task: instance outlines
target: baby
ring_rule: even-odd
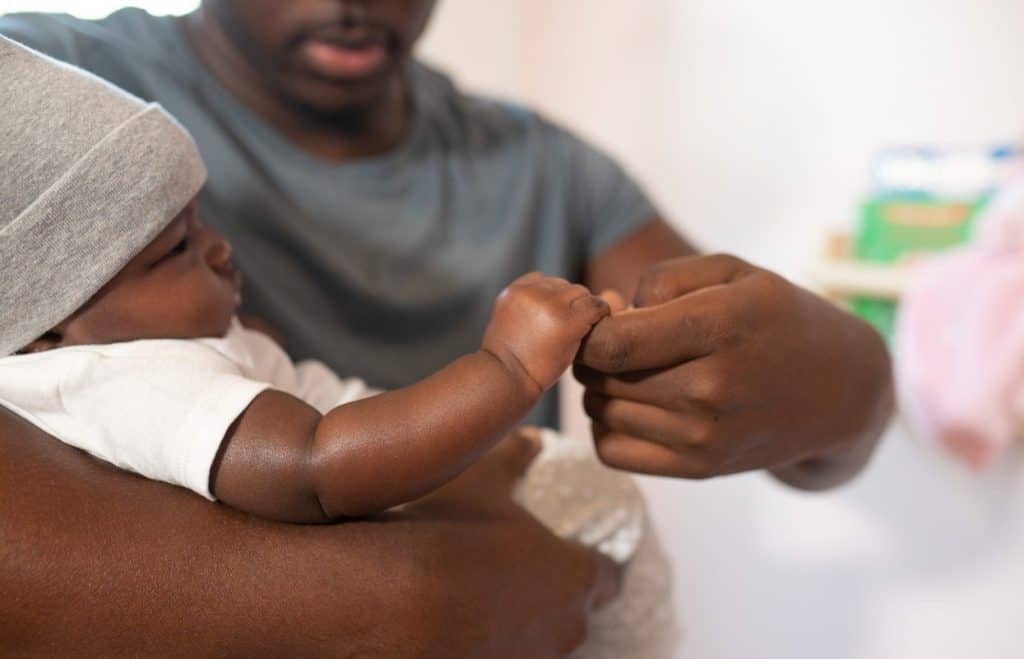
[[[231,262],[231,247],[200,220],[195,197],[205,180],[205,169],[191,139],[169,115],[69,66],[62,65],[0,37],[0,95],[6,104],[0,122],[0,328],[0,403],[58,438],[119,467],[185,488],[255,515],[289,522],[314,523],[379,512],[419,498],[451,480],[507,434],[567,369],[591,328],[612,311],[607,302],[581,286],[533,273],[519,278],[499,296],[479,349],[417,383],[391,392],[375,392],[356,379],[343,380],[317,361],[295,364],[267,335],[242,327],[234,315],[241,301],[242,278]],[[632,615],[663,620],[657,635],[669,637],[671,625],[663,561],[649,538],[646,597],[633,597]],[[638,496],[621,476],[585,471],[591,489],[614,481],[620,507]],[[668,646],[651,653],[625,645],[612,655],[613,634],[586,656],[667,656]],[[587,517],[548,510],[545,521],[558,529],[560,516],[583,521],[562,534],[578,537],[588,524]],[[616,558],[638,557],[637,540]],[[609,538],[590,535],[594,546]],[[654,633],[641,635],[648,646]]]

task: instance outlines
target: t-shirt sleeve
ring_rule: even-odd
[[[143,98],[149,98],[139,72],[157,65],[159,58],[167,56],[158,37],[158,19],[138,8],[125,8],[99,20],[81,19],[67,14],[45,13],[14,13],[0,16],[0,34],[61,61],[74,65],[94,74],[127,91]]]
[[[617,161],[605,152],[581,139],[567,130],[549,123],[548,128],[552,133],[552,143],[558,145],[560,155],[567,172],[568,198],[570,218],[582,239],[585,250],[584,259],[589,260],[599,255],[627,235],[659,216],[658,211],[644,190]]]
[[[98,352],[81,352],[60,366],[65,369],[52,404],[35,406],[41,426],[65,441],[113,465],[158,480],[185,487],[212,500],[209,481],[211,468],[229,427],[269,384],[244,377],[234,363],[207,347],[185,341],[157,341],[158,349],[139,349],[128,355],[108,356]]]
[[[87,28],[90,23],[65,14],[23,13],[15,13],[0,16],[0,34],[57,59],[80,66],[83,54],[95,40],[89,38]]]

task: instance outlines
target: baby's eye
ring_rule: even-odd
[[[176,255],[184,253],[188,248],[188,239],[189,238],[185,237],[174,246],[170,252],[171,255]]]

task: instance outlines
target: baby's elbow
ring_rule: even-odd
[[[318,492],[315,496],[320,517],[326,521],[342,521],[348,519],[364,518],[387,511],[392,506],[368,496],[362,496],[346,493],[333,492],[329,494]]]

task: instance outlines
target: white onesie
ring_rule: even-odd
[[[142,340],[110,344],[77,346],[0,358],[0,403],[55,437],[116,466],[158,480],[182,486],[210,499],[210,470],[228,428],[260,392],[271,387],[292,394],[323,413],[339,405],[378,393],[359,379],[342,379],[320,362],[310,360],[295,364],[276,343],[262,333],[243,328],[235,319],[224,338]]]

